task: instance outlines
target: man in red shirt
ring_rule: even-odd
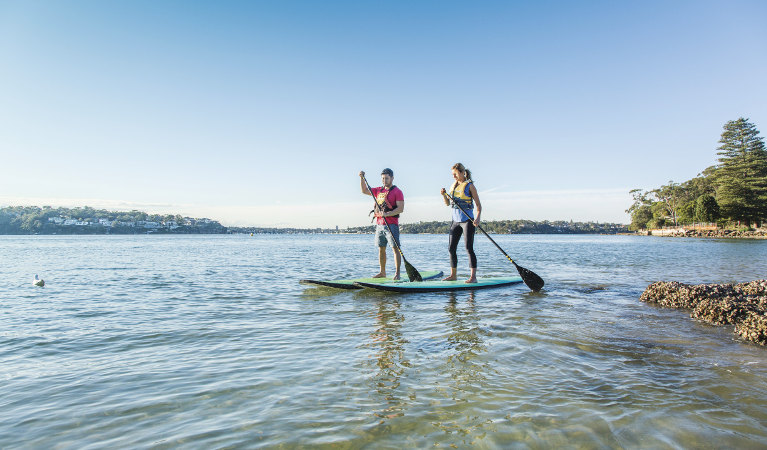
[[[374,211],[377,223],[376,225],[375,240],[378,246],[380,271],[374,278],[386,277],[386,249],[387,241],[393,250],[395,258],[395,274],[393,279],[400,280],[400,271],[401,257],[395,246],[399,244],[399,230],[398,221],[399,215],[404,209],[404,193],[393,184],[393,171],[387,167],[381,173],[383,186],[369,189],[364,178],[366,172],[360,171],[361,187],[362,193],[368,196],[373,195],[376,199],[376,206]],[[389,227],[385,226],[388,222]]]

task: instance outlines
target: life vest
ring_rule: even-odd
[[[392,207],[388,199],[389,195],[397,185],[392,185],[388,190],[382,189],[376,197],[376,202],[383,210],[385,212],[393,211],[397,206]],[[389,217],[398,218],[400,215],[389,216]],[[376,210],[371,210],[369,215],[373,214]]]
[[[469,190],[469,186],[472,182],[471,180],[467,180],[463,182],[458,184],[453,190],[451,194],[454,200],[452,207],[460,210],[459,205],[469,212],[473,207],[473,199]]]
[[[469,187],[472,182],[467,180],[454,187],[451,193],[454,200],[452,203],[452,216],[453,222],[462,222],[474,219],[473,206],[473,199]]]

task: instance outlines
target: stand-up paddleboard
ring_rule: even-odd
[[[369,283],[365,281],[357,281],[354,284],[360,287],[369,288],[386,291],[403,293],[444,292],[485,289],[502,287],[524,282],[521,277],[491,277],[487,278],[478,278],[477,283],[465,283],[465,280],[446,281],[436,280],[419,282],[399,283]]]
[[[362,282],[374,285],[393,283],[402,284],[408,284],[407,276],[399,280],[394,280],[391,278],[364,278],[341,280],[300,280],[300,283],[306,284],[310,284],[341,289],[360,289],[363,287],[354,284],[358,282]],[[443,275],[443,271],[421,271],[420,273],[424,281],[438,278]]]

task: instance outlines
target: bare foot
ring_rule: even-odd
[[[443,278],[442,281],[454,281],[458,278],[455,276],[450,276]]]
[[[396,274],[393,278],[393,280],[400,280],[400,274]]]
[[[379,272],[379,273],[373,276],[372,278],[385,278],[386,276],[385,272]]]
[[[476,277],[472,277],[472,278],[466,280],[465,283],[477,283],[477,281]]]

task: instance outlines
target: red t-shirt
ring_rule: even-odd
[[[377,187],[370,189],[376,198],[377,203],[380,205],[385,201],[388,205],[389,209],[396,209],[398,200],[404,202],[404,194],[398,187],[394,186],[391,190],[388,190],[383,187]],[[388,217],[384,218],[378,217],[377,220],[377,224],[384,225],[385,223],[392,224],[398,224],[398,217]]]

